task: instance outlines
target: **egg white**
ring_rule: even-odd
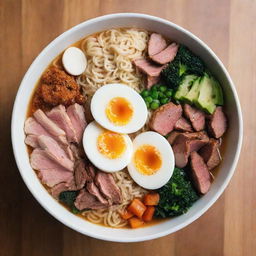
[[[98,124],[94,121],[87,125],[87,126],[84,132],[83,139],[83,146],[86,154],[89,160],[98,168],[106,172],[115,172],[121,170],[127,166],[131,159],[132,155],[132,142],[129,136],[127,135],[122,134],[123,137],[125,141],[126,147],[126,148],[122,155],[118,158],[114,159],[110,159],[105,156],[99,152],[97,145],[97,140],[99,135],[105,131],[105,129],[103,128]]]
[[[91,112],[94,118],[100,125],[109,130],[120,133],[132,133],[137,131],[143,127],[147,120],[148,111],[145,103],[143,99],[135,90],[130,87],[126,85],[120,84],[107,84],[98,89],[93,96],[91,102]],[[125,125],[120,126],[116,125],[109,120],[106,114],[106,109],[109,102],[116,97],[122,97],[129,101],[133,108],[133,115],[130,121]]]
[[[133,153],[141,146],[146,144],[154,146],[160,153],[162,161],[162,164],[159,170],[155,174],[149,175],[145,175],[139,172],[136,167],[133,158],[128,166],[128,170],[130,175],[135,182],[142,187],[148,189],[157,189],[163,186],[168,182],[172,175],[174,170],[175,162],[173,151],[171,146],[167,140],[162,136],[158,133],[149,131],[150,132],[145,132],[138,135],[133,141]]]

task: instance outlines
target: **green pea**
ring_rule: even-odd
[[[167,96],[163,93],[164,92],[159,91],[161,92],[158,92],[158,98],[161,98],[159,99],[164,98]]]
[[[165,86],[160,86],[159,90],[162,92],[165,92],[167,89],[167,87]]]
[[[149,103],[151,103],[153,101],[152,97],[149,96],[145,98],[145,101]]]
[[[148,96],[149,96],[149,91],[148,90],[144,90],[141,92],[141,96],[144,98]]]
[[[160,100],[161,104],[165,104],[169,102],[169,99],[167,98],[163,98]]]
[[[153,110],[157,109],[159,106],[159,101],[154,101],[150,104],[150,108]]]
[[[153,99],[157,99],[158,97],[158,92],[157,91],[153,91],[151,94],[151,96]]]
[[[170,99],[171,95],[172,97],[173,91],[172,89],[168,89],[165,94],[167,98],[168,96]]]

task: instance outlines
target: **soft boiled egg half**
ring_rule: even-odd
[[[173,151],[170,145],[166,139],[158,133],[149,131],[140,134],[134,139],[133,144],[133,154],[132,159],[128,166],[129,173],[135,182],[142,187],[149,189],[157,189],[165,185],[171,177],[173,173],[175,163]]]
[[[94,121],[88,124],[84,132],[83,139],[83,144],[85,152],[90,161],[98,168],[106,172],[113,172],[121,170],[127,166],[131,159],[132,155],[132,141],[128,135],[121,134],[105,129],[98,124]]]
[[[148,113],[146,105],[144,101],[140,95],[133,89],[128,86],[121,84],[108,84],[103,86],[97,90],[92,98],[91,103],[91,112],[95,120],[103,127],[109,130],[120,133],[132,133],[137,131],[143,127],[146,122]]]

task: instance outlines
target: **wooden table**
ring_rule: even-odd
[[[0,108],[0,210],[0,255],[35,256],[50,256],[55,255],[71,256],[90,255],[97,256],[112,255],[130,255],[137,256],[141,255],[210,256],[251,256],[256,255],[256,170],[256,159],[255,155],[256,147],[256,117],[255,113],[256,97],[256,0],[250,0],[157,0],[74,0],[0,0]],[[193,32],[208,44],[217,54],[226,66],[235,82],[242,105],[245,133],[242,154],[235,174],[230,184],[225,192],[209,211],[196,221],[187,227],[171,235],[152,241],[128,244],[106,242],[84,236],[62,225],[47,213],[32,196],[25,186],[19,174],[13,157],[10,136],[10,126],[11,114],[14,98],[21,80],[28,67],[41,50],[55,37],[71,27],[87,19],[101,15],[116,12],[142,12],[165,18],[178,24]]]

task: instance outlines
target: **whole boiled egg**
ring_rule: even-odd
[[[89,159],[95,166],[101,170],[108,172],[113,172],[121,170],[127,166],[131,159],[132,155],[132,142],[129,136],[127,135],[116,133],[112,131],[107,130],[102,127],[94,121],[88,124],[84,132],[83,139],[83,146],[86,154]]]
[[[174,156],[173,151],[170,145],[166,139],[158,133],[149,131],[140,134],[134,139],[133,144],[133,154],[132,159],[128,167],[129,173],[135,182],[142,187],[148,189],[157,189],[165,185],[171,177],[173,173],[175,164]]]
[[[94,118],[100,125],[109,130],[120,133],[132,133],[137,131],[143,127],[146,122],[148,113],[146,105],[144,101],[140,95],[136,91],[130,87],[122,84],[108,84],[103,86],[97,90],[92,98],[91,103],[91,112]]]

